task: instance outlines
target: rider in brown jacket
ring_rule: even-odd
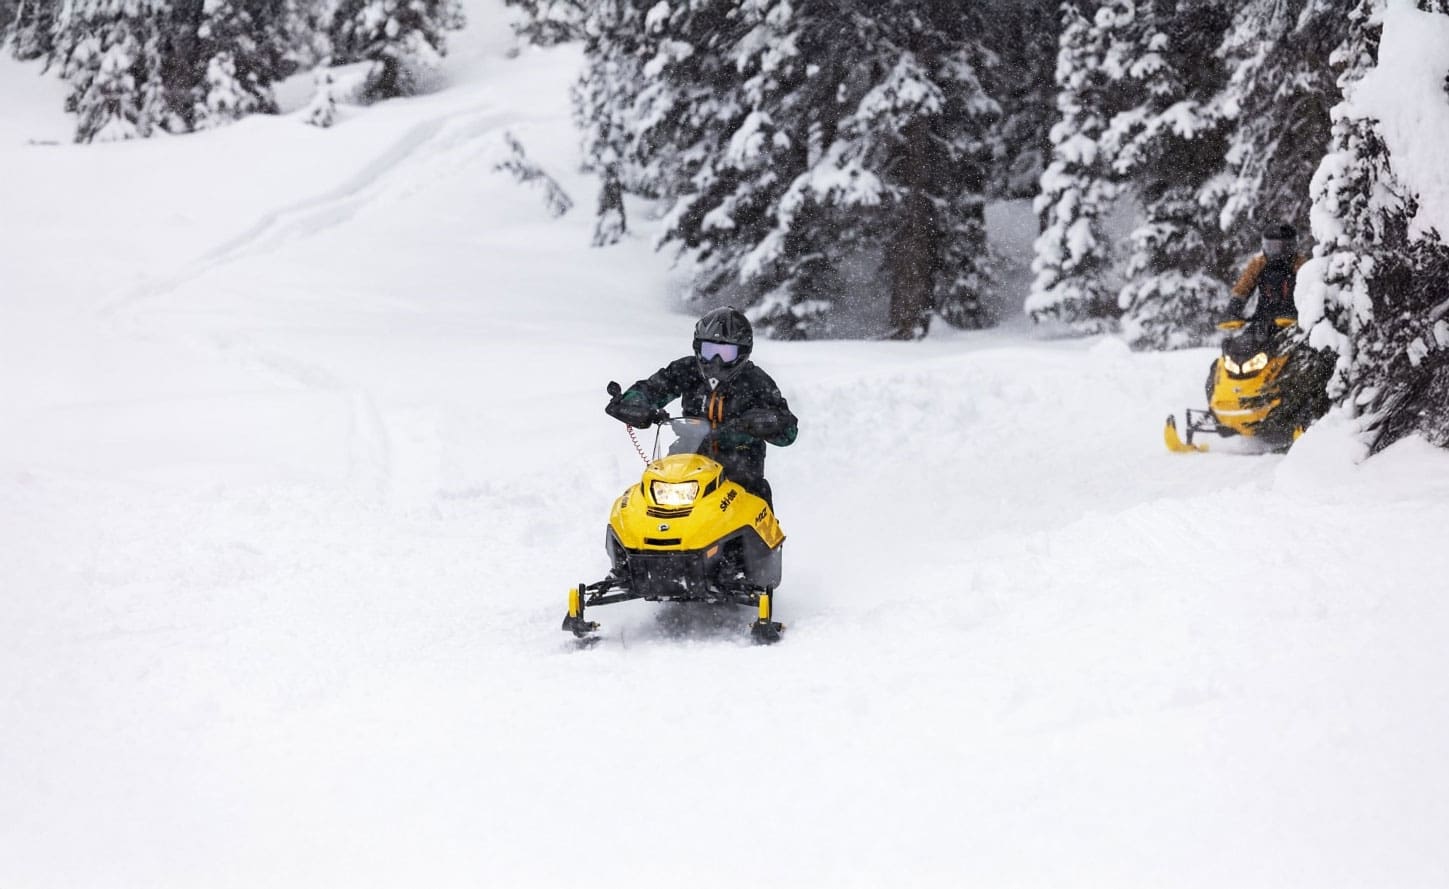
[[[1285,317],[1296,318],[1298,314],[1294,298],[1297,271],[1306,263],[1308,257],[1296,251],[1296,230],[1288,223],[1273,223],[1263,233],[1263,252],[1254,256],[1232,289],[1232,297],[1229,307],[1229,317],[1249,320]],[[1257,300],[1251,319],[1247,317],[1246,311],[1250,299],[1256,292]]]

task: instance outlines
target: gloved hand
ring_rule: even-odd
[[[642,429],[650,427],[657,419],[658,412],[641,394],[631,390],[613,398],[605,408],[606,414],[632,427]]]
[[[735,418],[721,423],[711,434],[721,450],[733,450],[744,447],[752,443],[755,439],[741,428],[739,419]]]
[[[783,433],[784,421],[777,411],[766,407],[752,408],[733,420],[732,424],[735,428],[749,436],[759,439],[771,439]]]
[[[738,416],[725,420],[716,431],[716,439],[722,449],[736,449],[746,446],[757,440],[763,440],[777,437],[783,430],[783,420],[773,408],[752,408]]]
[[[1247,300],[1239,297],[1234,297],[1230,300],[1226,314],[1218,318],[1215,323],[1218,328],[1224,330],[1236,330],[1245,326],[1247,322],[1246,317]]]

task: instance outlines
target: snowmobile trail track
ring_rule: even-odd
[[[390,177],[408,164],[441,154],[466,142],[494,136],[501,140],[508,127],[529,120],[524,114],[497,111],[492,103],[457,114],[442,115],[413,124],[396,142],[343,183],[320,194],[267,213],[245,231],[212,248],[169,275],[133,287],[100,305],[100,315],[114,320],[125,309],[161,297],[219,267],[322,232],[346,223],[385,191]]]

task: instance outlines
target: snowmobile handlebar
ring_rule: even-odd
[[[1252,323],[1263,323],[1255,320],[1251,323],[1248,319],[1238,318],[1227,318],[1217,322],[1216,326],[1222,330],[1233,331],[1242,329]],[[1271,319],[1272,325],[1278,329],[1286,329],[1297,325],[1297,318],[1290,316],[1278,316]]]

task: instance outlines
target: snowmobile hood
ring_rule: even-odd
[[[651,482],[656,480],[669,484],[680,484],[690,482],[698,482],[702,493],[716,486],[722,471],[721,465],[705,456],[696,454],[678,454],[660,458],[649,464],[645,469],[643,483],[646,491],[651,489]]]
[[[623,547],[631,551],[688,550],[707,550],[733,534],[743,531],[756,535],[770,550],[779,546],[785,539],[777,520],[766,502],[725,477],[721,465],[700,454],[677,454],[658,459],[647,466],[640,484],[630,489],[616,501],[610,517],[610,526]]]

